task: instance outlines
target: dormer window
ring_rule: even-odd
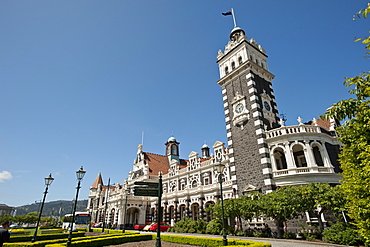
[[[228,74],[229,72],[227,65],[225,68],[225,74]]]
[[[232,62],[231,65],[232,69],[235,69],[235,62]]]

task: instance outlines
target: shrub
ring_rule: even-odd
[[[339,222],[335,224],[330,227],[332,228],[323,231],[323,237],[326,242],[327,242],[344,245],[352,245],[359,244],[363,243],[362,239],[355,229],[354,229],[352,225],[351,225],[347,223]]]
[[[291,232],[286,232],[283,234],[283,238],[286,239],[296,239],[296,234]]]
[[[222,221],[219,219],[215,219],[211,220],[208,224],[206,228],[206,233],[211,234],[217,234],[217,235],[221,234],[222,230]]]
[[[182,219],[175,224],[174,229],[176,232],[185,233],[187,233],[188,232],[189,226],[193,221],[189,218],[184,218]]]

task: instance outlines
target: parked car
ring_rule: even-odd
[[[142,231],[149,231],[151,226],[155,224],[156,223],[152,223],[150,224],[143,227],[145,228],[142,228]]]
[[[138,224],[134,226],[134,229],[139,230],[143,230],[144,227],[150,224],[148,223],[144,224]]]
[[[93,222],[92,227],[97,228],[98,228],[102,227],[103,223],[101,222],[96,222],[98,223],[94,223]]]
[[[171,226],[166,223],[162,222],[161,221],[160,227],[160,231],[165,232],[163,231],[167,231],[167,229]],[[153,222],[150,226],[149,231],[157,231],[158,225],[159,224],[155,223],[153,225]]]

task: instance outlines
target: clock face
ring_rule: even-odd
[[[238,103],[235,108],[235,112],[239,114],[244,110],[244,105],[242,103]]]
[[[267,111],[270,111],[271,109],[271,108],[268,102],[266,101],[264,101],[264,106]]]

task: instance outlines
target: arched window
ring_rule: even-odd
[[[274,150],[274,152],[273,156],[275,161],[276,169],[279,170],[287,169],[287,164],[284,152],[282,148],[278,148]]]
[[[324,166],[324,164],[320,150],[319,146],[317,144],[312,147],[312,148],[315,160],[317,166]]]
[[[232,69],[235,69],[235,62],[232,62],[231,65]]]
[[[293,146],[293,152],[294,160],[297,168],[298,167],[307,167],[307,162],[305,156],[304,151],[302,146],[297,144]]]
[[[194,221],[198,220],[199,216],[199,204],[197,203],[195,203],[191,205],[191,208],[192,218]]]
[[[198,184],[199,183],[195,180],[193,181],[191,186],[193,187],[191,188],[196,188]]]
[[[225,74],[228,74],[229,73],[228,68],[226,65],[225,70]]]
[[[243,62],[241,55],[238,59],[238,62],[240,66]]]

